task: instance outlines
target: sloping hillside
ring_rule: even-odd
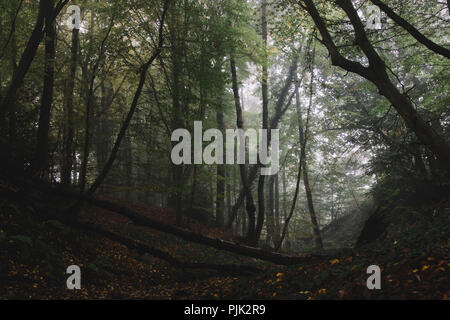
[[[178,260],[194,263],[213,264],[224,268],[184,268],[130,248],[90,230],[69,226],[55,219],[45,218],[45,210],[50,217],[58,207],[64,205],[62,198],[52,197],[35,202],[31,201],[32,191],[26,201],[15,200],[7,191],[13,192],[19,188],[3,181],[0,216],[0,274],[1,278],[0,299],[171,299],[234,299],[238,298],[279,299],[405,299],[448,299],[450,295],[448,273],[450,267],[449,246],[450,217],[448,209],[423,208],[434,213],[429,216],[404,210],[404,214],[414,218],[414,223],[404,223],[388,228],[383,241],[371,243],[356,249],[349,249],[331,253],[319,261],[286,267],[188,242],[171,235],[133,224],[128,218],[93,206],[85,205],[82,211],[81,220],[132,240],[149,245],[167,253]],[[143,214],[167,223],[174,223],[174,213],[169,209],[123,204]],[[369,291],[365,284],[367,277],[366,268],[374,263],[382,268],[382,290]],[[68,290],[66,286],[66,267],[73,264],[79,265],[82,271],[82,290]],[[204,226],[196,222],[189,222],[188,227],[198,233],[226,239],[230,236],[214,228]],[[236,266],[232,270],[224,266]]]

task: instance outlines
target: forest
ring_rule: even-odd
[[[0,300],[96,300],[102,299],[191,300],[278,299],[285,300],[450,300],[450,1],[436,0],[49,0],[0,0]]]

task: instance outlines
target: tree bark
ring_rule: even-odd
[[[262,129],[268,130],[268,67],[267,44],[268,33],[267,26],[267,0],[262,0],[261,5],[261,26],[262,30],[263,50],[264,52],[262,66],[262,77],[261,81],[262,95]],[[255,236],[255,241],[254,245],[256,245],[260,237],[261,232],[263,227],[265,215],[265,201],[264,197],[265,175],[260,174],[258,184],[258,213],[256,225]],[[267,137],[270,142],[269,132]],[[261,162],[257,164],[261,167]]]
[[[290,89],[292,85],[296,70],[297,70],[297,64],[298,56],[295,56],[292,60],[289,68],[288,75],[286,78],[285,83],[281,91],[275,106],[275,110],[274,114],[270,120],[270,128],[277,128],[279,122],[282,117],[287,110],[290,103],[290,100],[286,105],[285,102],[287,97]],[[239,209],[243,204],[244,200],[245,190],[241,189],[237,200],[235,204],[232,209],[230,218],[228,222],[227,228],[231,228],[233,222]],[[250,187],[252,185],[257,175],[259,166],[255,165],[250,167],[248,179]],[[268,140],[268,144],[271,142]]]
[[[267,220],[266,226],[267,228],[268,242],[269,246],[271,241],[275,243],[275,239],[274,237],[275,233],[275,229],[274,208],[274,178],[272,175],[269,179],[268,188],[268,201]]]
[[[45,19],[45,51],[43,91],[41,102],[37,136],[37,144],[35,152],[33,167],[33,171],[45,175],[44,172],[48,170],[49,137],[48,138],[50,122],[51,108],[53,100],[55,53],[56,28],[53,16],[53,2],[50,2],[46,8]]]
[[[299,141],[300,147],[297,177],[296,180],[296,185],[294,193],[293,201],[292,201],[289,213],[285,219],[283,229],[281,233],[279,241],[275,248],[275,251],[279,251],[287,234],[288,229],[290,221],[293,216],[297,200],[300,186],[300,182],[302,175],[302,170],[304,163],[304,159],[306,155],[306,140],[304,136],[303,121],[302,122],[301,107],[299,88],[303,80],[306,70],[304,67],[300,79],[298,79],[296,71],[294,79],[296,83],[295,90],[295,102],[297,116],[298,126]],[[311,36],[307,43],[307,46],[305,50],[305,61],[312,42],[313,36]],[[285,183],[285,176],[283,176],[284,182]],[[284,186],[285,191],[286,193],[285,185]]]
[[[317,218],[316,212],[314,207],[312,193],[309,181],[308,173],[308,169],[306,161],[306,148],[309,131],[309,123],[310,113],[312,105],[312,101],[314,81],[314,71],[315,49],[315,40],[314,42],[310,65],[310,69],[311,77],[309,87],[309,103],[307,113],[306,125],[303,134],[302,125],[299,126],[300,134],[300,142],[302,146],[304,154],[302,158],[303,164],[302,163],[303,174],[303,178],[309,212],[313,229],[316,250],[322,250],[323,246],[318,223]],[[299,122],[302,123],[301,114],[300,112],[299,117]]]
[[[16,123],[15,114],[15,107],[17,91],[19,90],[32,63],[36,54],[38,47],[42,40],[44,35],[44,23],[47,10],[50,10],[52,1],[48,0],[40,0],[39,5],[39,9],[35,25],[31,35],[22,54],[18,65],[14,73],[5,95],[0,104],[0,146],[5,152],[0,153],[0,162],[11,164],[13,161],[14,152],[15,130]],[[65,5],[70,0],[60,0],[51,14],[53,21]],[[8,121],[6,118],[8,115]]]
[[[224,164],[217,164],[216,168],[217,172],[216,179],[217,179],[216,184],[216,224],[219,228],[223,229],[225,220],[225,184],[226,168]],[[224,121],[222,107],[221,103],[218,107],[218,110],[216,110],[216,118],[219,131],[220,130],[223,132],[225,126]]]
[[[298,164],[298,169],[296,181],[296,185],[293,198],[290,209],[289,214],[285,220],[282,232],[278,243],[274,251],[279,251],[282,245],[288,230],[289,223],[293,216],[298,196],[300,186],[300,182],[302,174],[302,167],[304,163],[303,158],[304,160],[305,154],[305,140],[303,136],[303,125],[301,117],[300,100],[299,90],[298,85],[295,90],[296,102],[296,108],[298,120],[298,126],[300,149],[300,156]],[[297,79],[296,77],[296,81],[300,81]]]
[[[163,33],[164,23],[170,0],[165,0],[164,5],[159,27],[159,38],[157,47],[152,55],[147,62],[142,65],[140,69],[140,79],[134,95],[133,100],[125,120],[122,125],[113,147],[113,148],[107,162],[104,167],[102,171],[96,179],[88,191],[88,194],[93,194],[96,190],[102,183],[106,177],[114,162],[121,143],[125,135],[135,111],[146,79],[146,74],[153,62],[159,55],[162,49],[163,44],[164,40]]]
[[[286,180],[286,166],[283,167],[282,176],[283,194],[283,218],[285,222],[287,218],[287,202],[286,195],[287,197]]]
[[[368,68],[358,62],[352,61],[346,58],[340,53],[331,36],[325,23],[319,13],[312,0],[303,0],[302,7],[307,10],[321,34],[322,38],[321,42],[326,46],[331,58],[332,64],[340,67],[350,72],[356,73],[375,84],[381,95],[385,96],[403,119],[407,127],[415,133],[419,140],[433,152],[438,160],[447,171],[447,175],[450,175],[450,148],[445,139],[429,126],[420,116],[410,101],[406,93],[400,93],[396,87],[391,81],[387,73],[386,64],[380,57],[368,39],[364,29],[364,26],[350,0],[337,0],[336,2],[345,12],[349,18],[355,32],[355,42],[362,50],[370,62]]]
[[[39,5],[39,9],[34,28],[22,55],[17,68],[3,98],[0,107],[0,122],[2,129],[6,128],[6,113],[11,111],[16,98],[16,93],[21,86],[31,64],[35,56],[38,47],[43,37],[44,33],[43,29],[46,13],[51,1],[47,0],[40,0]],[[6,132],[2,132],[2,136],[5,136]]]
[[[162,250],[158,249],[143,242],[134,240],[130,238],[108,230],[91,223],[82,223],[80,222],[75,224],[68,224],[85,231],[86,230],[94,233],[124,245],[129,249],[136,250],[138,253],[151,255],[164,261],[175,267],[182,269],[205,269],[216,270],[222,273],[226,273],[246,275],[253,275],[262,271],[255,267],[244,265],[220,264],[187,262],[179,259]]]
[[[65,103],[64,103],[66,118],[66,125],[65,136],[63,161],[61,175],[61,180],[63,185],[69,185],[71,182],[71,176],[73,164],[74,134],[75,130],[74,119],[74,110],[73,105],[76,70],[78,59],[79,37],[79,29],[74,28],[72,31],[71,56],[70,69],[68,77],[66,81]]]
[[[181,75],[180,74],[183,67],[182,58],[182,49],[180,43],[180,30],[179,26],[176,6],[173,5],[170,16],[170,34],[171,46],[172,76],[173,85],[171,89],[172,95],[172,125],[173,129],[182,128],[184,127],[183,115],[181,101],[180,88],[182,87],[180,79]],[[183,164],[177,165],[171,164],[171,184],[170,205],[176,212],[177,225],[181,225],[182,221],[182,200],[184,180],[183,177]]]
[[[256,209],[254,204],[253,197],[250,185],[248,180],[247,173],[247,169],[245,163],[243,164],[239,164],[241,178],[245,194],[246,202],[246,208],[248,219],[247,243],[250,244],[256,245],[257,240],[255,230],[255,215]],[[232,78],[232,89],[233,89],[237,121],[237,128],[243,130],[243,124],[242,109],[240,103],[239,92],[236,69],[235,62],[233,54],[230,54],[230,66]]]
[[[423,34],[407,21],[398,15],[388,6],[380,0],[369,0],[374,4],[378,6],[383,12],[396,23],[404,29],[413,37],[419,42],[424,45],[430,50],[450,60],[450,50],[444,47],[437,44],[423,35]]]
[[[274,194],[275,215],[274,234],[274,243],[278,243],[280,239],[280,221],[281,219],[280,214],[279,183],[279,174],[277,173],[274,178],[274,189],[275,187]]]
[[[104,57],[105,44],[109,36],[111,31],[114,24],[114,15],[111,19],[108,29],[100,45],[98,56],[94,65],[92,69],[92,73],[89,82],[89,87],[86,99],[85,127],[85,135],[83,151],[83,157],[81,165],[80,180],[80,187],[81,191],[84,191],[86,185],[87,173],[87,168],[89,160],[90,149],[91,139],[91,122],[92,110],[95,98],[94,93],[94,88],[95,80],[97,76],[97,72],[101,62]],[[91,27],[93,30],[94,19],[91,15]]]

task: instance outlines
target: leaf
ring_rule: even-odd
[[[331,264],[333,265],[339,263],[340,262],[339,259],[333,259],[335,260],[331,260],[330,263]]]

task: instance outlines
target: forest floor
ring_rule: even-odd
[[[449,281],[450,259],[449,242],[450,216],[447,211],[437,216],[424,219],[411,218],[409,223],[392,227],[382,241],[356,249],[342,250],[317,263],[292,266],[281,266],[255,259],[240,256],[182,240],[170,235],[134,225],[131,221],[117,214],[89,206],[83,208],[82,219],[129,237],[148,243],[184,261],[257,266],[262,272],[253,276],[226,273],[215,270],[182,270],[154,257],[137,253],[118,243],[98,235],[69,227],[54,220],[41,220],[34,214],[11,204],[0,211],[0,299],[305,299],[450,299],[450,285]],[[167,209],[144,206],[128,205],[141,213],[168,223],[175,223],[175,214]],[[82,274],[82,290],[67,290],[66,285],[66,267],[74,264],[80,266]],[[367,290],[367,266],[376,264],[381,268],[381,290]],[[191,221],[188,226],[192,230],[211,237],[228,239],[229,235],[216,229]]]

